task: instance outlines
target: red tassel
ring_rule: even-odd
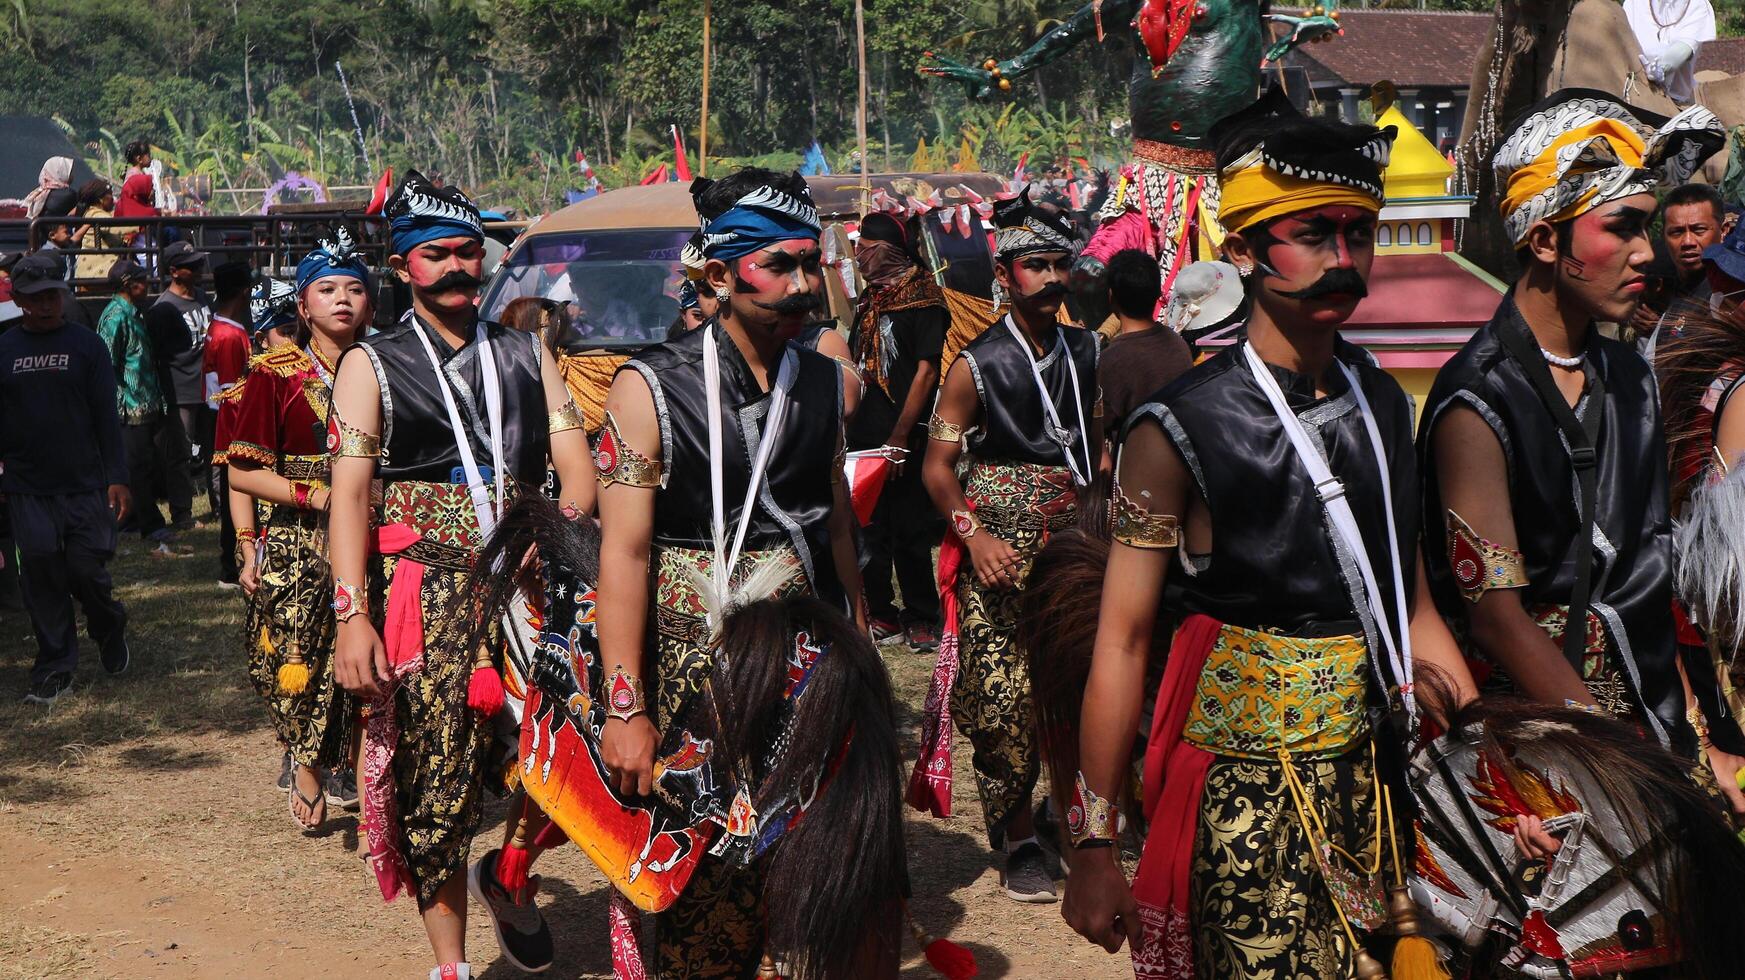
[[[969,980],[979,975],[979,970],[973,952],[965,947],[945,939],[936,939],[925,945],[924,957],[932,967],[949,980]]]
[[[494,666],[486,660],[475,665],[469,680],[467,698],[468,706],[485,717],[492,717],[505,706],[505,695],[500,674]]]
[[[526,886],[531,859],[530,853],[525,847],[513,842],[499,852],[496,864],[496,872],[499,884],[510,894],[517,894]]]

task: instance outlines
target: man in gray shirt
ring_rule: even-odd
[[[211,422],[205,399],[203,368],[204,345],[212,317],[209,299],[196,285],[205,270],[207,255],[183,240],[164,247],[159,259],[170,276],[170,285],[144,316],[158,363],[160,386],[169,409],[160,446],[172,521],[179,531],[192,526],[191,506],[194,486],[206,486],[209,471]]]

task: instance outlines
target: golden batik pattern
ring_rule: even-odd
[[[1352,952],[1277,761],[1219,759],[1210,764],[1203,789],[1190,886],[1196,973],[1225,980],[1294,980],[1298,978],[1339,978],[1352,976]],[[1360,748],[1336,759],[1291,763],[1332,842],[1365,858],[1375,853],[1374,780],[1368,748]]]
[[[326,769],[344,765],[349,734],[350,699],[335,681],[332,659],[336,632],[332,608],[332,581],[325,553],[324,521],[318,513],[269,504],[256,547],[260,582],[245,619],[250,682],[266,705],[275,734],[297,764]],[[280,691],[277,674],[295,649],[310,672],[305,690],[294,694]]]
[[[1029,799],[1038,778],[1039,762],[1026,659],[1013,641],[1020,595],[1030,562],[1054,532],[1076,521],[1076,499],[1070,474],[1064,467],[972,461],[964,492],[984,530],[1006,542],[1018,554],[1018,584],[1011,588],[982,586],[966,559],[957,578],[959,669],[951,694],[951,716],[956,727],[971,743],[977,785],[990,842],[997,842],[1009,817]]]
[[[464,642],[469,626],[455,600],[465,587],[466,570],[425,565],[419,599],[424,635],[422,668],[402,681],[393,700],[400,731],[392,762],[404,856],[417,887],[420,904],[427,906],[443,883],[456,873],[465,873],[470,842],[480,822],[483,783],[494,738],[490,721],[482,721],[466,702],[475,655]],[[472,520],[471,502],[462,485],[402,481],[387,486],[384,519],[416,527],[421,533],[449,544],[476,541],[476,525],[470,534],[460,519]],[[369,609],[379,625],[398,556],[375,556]],[[486,642],[500,663],[503,646],[500,625],[491,624]]]
[[[1208,655],[1183,732],[1183,740],[1214,754],[1250,758],[1274,758],[1281,746],[1295,755],[1340,752],[1366,735],[1367,648],[1363,637],[1297,638],[1224,625]]]

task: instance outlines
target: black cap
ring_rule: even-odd
[[[5,272],[9,273],[12,267],[22,258],[24,253],[20,252],[12,252],[10,253],[0,253],[0,272]]]
[[[10,273],[13,293],[17,295],[31,295],[53,289],[69,290],[65,277],[65,266],[59,257],[51,254],[33,253],[22,258],[13,266]]]
[[[165,246],[161,253],[161,260],[166,265],[174,267],[184,267],[204,264],[208,258],[207,253],[196,250],[191,243],[184,241],[178,241]]]
[[[147,278],[147,271],[138,264],[127,258],[123,257],[116,260],[107,273],[107,280],[110,285],[117,288],[132,280],[142,280]]]

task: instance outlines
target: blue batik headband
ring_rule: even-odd
[[[798,239],[817,239],[822,234],[817,212],[812,202],[771,187],[758,187],[739,199],[732,208],[703,225],[703,254],[710,259],[733,260],[782,242]]]
[[[410,171],[402,181],[396,194],[386,207],[394,253],[403,256],[424,243],[447,238],[464,237],[483,241],[483,226],[478,209],[464,194],[452,187],[436,187],[416,171]]]
[[[296,292],[299,296],[312,284],[320,279],[333,276],[347,276],[361,281],[367,289],[370,284],[369,270],[363,259],[355,250],[353,242],[348,232],[343,227],[337,229],[333,239],[321,239],[316,248],[307,254],[298,265],[296,287]]]

